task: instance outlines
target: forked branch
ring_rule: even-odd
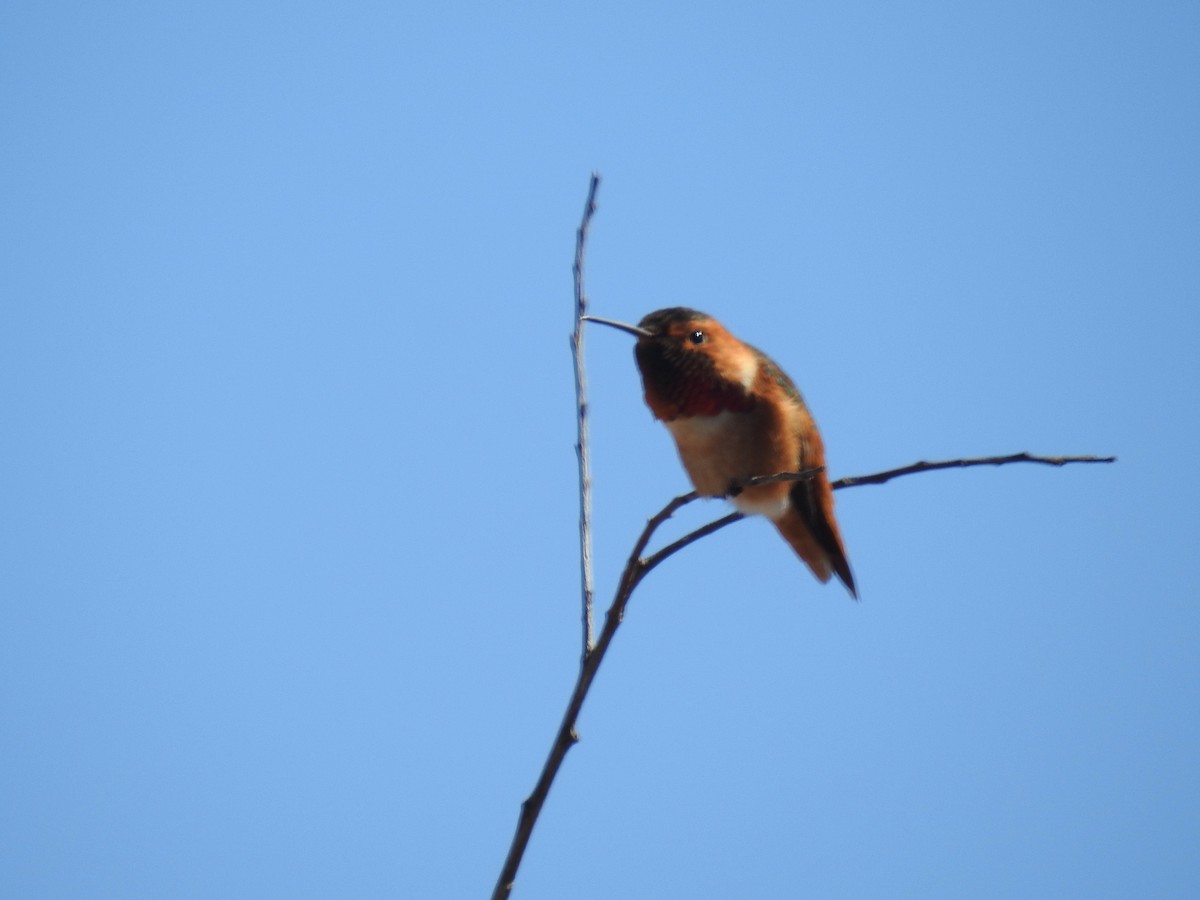
[[[594,647],[585,654],[582,667],[548,757],[532,793],[524,802],[511,846],[493,895],[493,900],[509,897],[522,857],[551,786],[569,749],[578,740],[575,725],[595,675],[623,619],[625,610],[635,588],[649,572],[670,556],[692,543],[745,517],[736,512],[704,525],[648,556],[643,555],[655,531],[678,510],[699,497],[694,491],[675,498],[649,520],[626,562],[612,604],[606,614],[604,626]],[[834,489],[881,483],[907,475],[942,469],[1027,462],[1058,466],[1074,463],[1113,463],[1116,457],[1081,456],[1043,457],[1021,453],[1011,455],[931,462],[921,461],[908,466],[868,475],[843,478],[831,483]],[[818,469],[748,479],[742,486],[810,478]]]
[[[587,412],[582,323],[588,305],[584,287],[584,252],[600,177],[593,173],[576,241],[574,267],[575,326],[571,340],[575,368],[580,504],[580,544],[583,621],[583,644],[580,671],[561,723],[535,787],[521,807],[517,827],[493,895],[493,900],[508,898],[536,822],[554,780],[570,747],[578,740],[575,725],[594,678],[619,627],[631,595],[644,576],[675,553],[706,536],[744,517],[736,512],[698,528],[646,557],[645,552],[655,531],[680,508],[698,497],[695,492],[676,497],[647,522],[627,561],[598,639],[593,643],[593,584],[590,527],[591,506],[587,432]],[[1071,463],[1112,463],[1116,457],[1075,456],[1071,457],[1040,457],[1024,453],[1005,456],[918,463],[869,475],[846,478],[833,482],[834,489],[870,484],[881,484],[898,477],[940,469],[1025,462],[1059,466]],[[799,480],[813,476],[818,470],[750,478],[741,487],[778,481]]]

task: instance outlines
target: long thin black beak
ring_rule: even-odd
[[[651,337],[652,333],[647,330],[640,327],[618,321],[595,316],[585,315],[581,320],[607,325],[634,335],[638,337]]]

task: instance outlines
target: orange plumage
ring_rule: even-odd
[[[856,589],[834,514],[833,492],[826,474],[823,442],[801,394],[785,373],[766,355],[737,338],[710,316],[688,308],[668,308],[648,314],[636,327],[590,316],[593,320],[629,331],[638,337],[635,353],[643,381],[646,403],[671,432],[688,475],[697,492],[706,496],[727,496],[744,513],[766,515],[820,581],[825,582],[835,573],[855,598]],[[737,488],[745,478],[823,467],[821,472],[806,480]]]

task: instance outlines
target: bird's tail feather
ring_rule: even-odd
[[[821,582],[827,582],[833,574],[837,575],[856,600],[857,594],[854,579],[841,541],[833,511],[832,489],[823,472],[813,478],[795,483],[790,492],[790,507],[784,515],[773,521],[780,533]]]

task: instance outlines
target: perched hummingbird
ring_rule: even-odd
[[[703,496],[729,497],[740,512],[765,515],[822,583],[835,573],[854,597],[858,596],[834,515],[832,488],[823,469],[807,480],[741,487],[739,482],[750,477],[824,467],[824,446],[812,416],[792,380],[764,353],[738,339],[712,317],[692,309],[675,307],[649,313],[637,326],[592,316],[584,318],[636,335],[635,357],[642,377],[645,400],[656,419],[663,421],[675,440],[681,460],[696,491]]]

